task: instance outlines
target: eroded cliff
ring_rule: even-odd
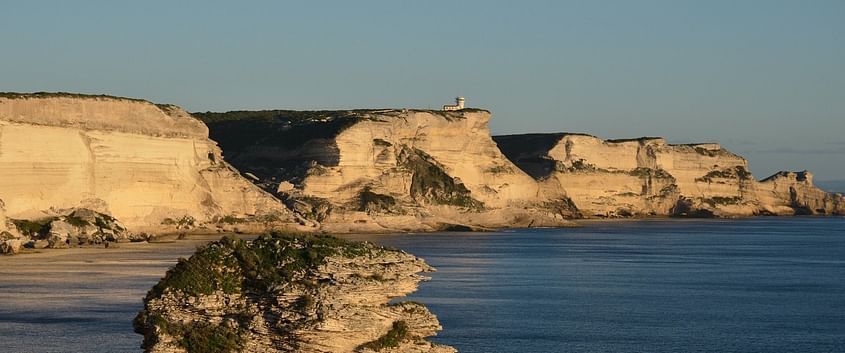
[[[147,295],[144,308],[135,319],[135,331],[143,335],[145,352],[263,352],[420,352],[441,353],[456,352],[453,348],[425,341],[441,329],[436,317],[421,304],[410,302],[388,303],[392,298],[401,297],[416,290],[418,282],[427,279],[419,273],[434,270],[422,260],[399,250],[392,250],[365,243],[350,242],[326,236],[306,236],[266,234],[253,241],[245,241],[230,237],[206,246],[188,259],[181,260]]]
[[[20,94],[0,93],[0,181],[0,199],[5,201],[7,216],[16,219],[41,219],[63,215],[62,210],[85,208],[114,216],[132,230],[153,230],[172,226],[213,222],[227,216],[242,219],[271,215],[277,219],[285,217],[287,210],[279,201],[239,176],[237,172],[223,161],[220,149],[207,137],[208,131],[204,124],[177,107],[170,105],[156,105],[145,101],[115,97],[68,94]]]
[[[577,212],[563,195],[546,199],[538,183],[504,157],[490,137],[488,126],[490,112],[470,108],[454,112],[388,109],[384,110],[323,111],[306,112],[292,111],[273,111],[214,113],[194,113],[208,124],[212,138],[219,142],[228,160],[240,170],[254,176],[257,184],[279,196],[300,215],[321,222],[323,229],[333,231],[389,231],[432,230],[453,227],[499,227],[541,225],[562,225]]]
[[[624,140],[604,140],[590,135],[558,133],[497,136],[494,138],[508,158],[532,175],[547,190],[557,190],[570,198],[584,215],[598,217],[623,217],[656,215],[737,217],[764,214],[843,214],[842,206],[845,202],[841,195],[824,192],[812,185],[812,177],[808,172],[791,173],[783,172],[759,182],[749,173],[747,160],[713,143],[678,145],[667,144],[664,139],[648,137]]]

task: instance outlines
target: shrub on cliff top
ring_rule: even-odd
[[[396,347],[407,337],[409,328],[406,322],[401,320],[394,322],[391,329],[386,334],[375,340],[361,345],[355,351],[361,351],[368,349],[375,351],[381,351],[382,349]]]
[[[147,295],[147,300],[159,297],[167,290],[180,291],[190,295],[209,295],[219,290],[227,294],[265,290],[269,287],[293,280],[297,276],[315,268],[324,262],[327,257],[334,256],[354,257],[365,255],[378,249],[365,243],[352,242],[324,235],[289,234],[277,232],[272,232],[263,235],[250,242],[229,236],[200,248],[194,255],[187,259],[181,259]]]

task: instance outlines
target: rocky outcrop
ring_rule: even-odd
[[[372,352],[456,352],[450,347],[434,344],[424,339],[442,329],[437,320],[423,305],[412,302],[388,303],[391,299],[403,296],[416,290],[418,281],[427,279],[419,273],[434,270],[420,259],[401,251],[383,248],[367,243],[349,242],[326,236],[299,236],[268,234],[249,242],[230,237],[204,247],[188,259],[181,260],[147,295],[144,309],[135,319],[135,331],[143,335],[145,352]]]
[[[6,219],[0,200],[0,254],[17,254],[24,248],[34,249],[53,248],[65,248],[105,244],[106,248],[110,243],[147,241],[150,236],[145,233],[135,233],[128,231],[124,225],[111,216],[87,209],[82,208],[62,210],[53,210],[52,216],[35,220],[15,219]]]
[[[664,215],[702,217],[732,217],[762,214],[843,214],[841,195],[827,193],[813,186],[809,173],[781,173],[757,183],[748,170],[747,160],[713,143],[678,145],[667,144],[664,139],[648,137],[624,140],[604,140],[590,135],[558,133],[498,136],[494,138],[507,157],[534,177],[548,193],[559,193],[571,199],[584,216],[601,217],[622,217]]]
[[[286,201],[287,205],[302,217],[320,222],[325,231],[394,231],[433,230],[452,227],[478,228],[541,225],[562,225],[577,212],[564,196],[545,197],[539,184],[504,157],[490,137],[488,126],[490,113],[483,110],[466,109],[454,112],[411,110],[301,111],[274,111],[214,113],[194,113],[210,127],[211,137],[220,143],[228,160],[241,171],[253,176],[256,183]]]
[[[27,238],[25,246],[31,248],[66,248],[84,245],[95,245],[107,243],[130,242],[144,241],[148,240],[148,235],[144,233],[134,233],[127,230],[125,226],[116,219],[106,214],[82,208],[59,211],[55,216],[36,220],[17,220],[13,221],[19,232]]]
[[[6,254],[13,255],[18,253],[23,245],[22,237],[12,222],[6,218],[4,201],[0,200],[0,254]]]
[[[35,220],[54,215],[54,210],[86,208],[120,219],[127,228],[138,231],[162,231],[174,228],[165,221],[192,218],[196,225],[213,222],[227,216],[246,219],[270,214],[279,219],[288,218],[286,209],[279,201],[244,179],[231,167],[223,161],[220,149],[207,137],[208,131],[204,124],[177,107],[170,105],[156,105],[145,101],[115,97],[66,94],[7,94],[0,94],[0,181],[0,196],[6,203],[6,210],[10,218]]]

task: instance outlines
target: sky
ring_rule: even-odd
[[[845,0],[738,0],[430,1],[85,1],[71,1],[5,1],[0,12],[0,92],[62,91],[126,96],[179,105],[191,111],[223,111],[241,109],[438,108],[458,95],[467,97],[467,105],[492,110],[491,131],[495,134],[534,132],[584,132],[606,138],[664,136],[672,143],[717,142],[748,159],[753,173],[760,179],[780,170],[811,170],[819,181],[845,178]]]

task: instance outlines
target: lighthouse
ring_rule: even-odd
[[[456,97],[455,100],[456,105],[444,105],[443,108],[444,111],[455,111],[464,109],[465,105],[465,98],[463,97]]]

